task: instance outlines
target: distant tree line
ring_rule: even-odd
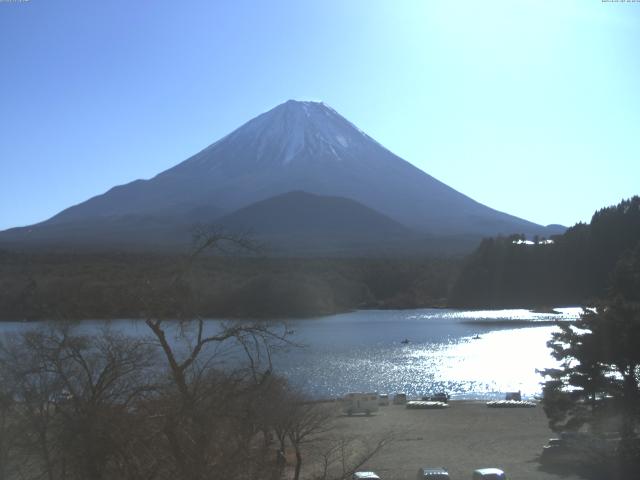
[[[616,263],[624,254],[640,245],[640,197],[636,196],[615,206],[604,208],[594,214],[589,224],[580,223],[569,229],[562,235],[552,237],[553,243],[535,241],[533,245],[519,242],[523,238],[519,235],[485,239],[473,253],[467,258],[451,291],[449,305],[457,307],[533,307],[569,304],[581,304],[590,299],[602,298],[606,295]]]
[[[288,258],[284,257],[211,255],[202,257],[192,270],[188,288],[197,293],[199,313],[211,317],[261,317],[266,318],[323,315],[363,308],[415,308],[448,306],[461,308],[542,307],[565,304],[578,304],[605,295],[615,264],[624,253],[640,243],[640,197],[633,198],[596,212],[589,224],[580,223],[552,239],[553,243],[534,238],[534,244],[523,244],[521,235],[484,239],[473,253],[466,257]],[[141,318],[151,293],[164,289],[185,257],[179,255],[128,253],[49,253],[0,251],[0,320],[112,318]],[[180,313],[180,306],[176,305],[175,316]]]
[[[414,308],[445,305],[449,290],[457,274],[460,260],[455,258],[354,258],[274,258],[255,256],[219,256],[204,256],[193,266],[188,285],[197,295],[199,314],[210,317],[284,317],[322,315],[362,308]],[[0,252],[0,320],[115,318],[141,318],[154,291],[162,293],[185,258],[177,255],[147,255],[128,253],[94,254],[30,253]],[[179,315],[181,307],[176,304],[174,314]]]

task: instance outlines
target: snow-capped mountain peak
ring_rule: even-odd
[[[321,102],[289,100],[249,121],[219,141],[206,148],[188,162],[201,165],[209,162],[214,151],[230,148],[234,150],[241,149],[251,146],[254,151],[254,158],[244,160],[252,160],[259,165],[272,164],[287,165],[294,162],[314,160],[332,161],[343,161],[349,157],[349,150],[360,147],[364,144],[373,140],[325,103]]]
[[[209,221],[212,210],[223,215],[257,202],[292,191],[351,199],[410,228],[434,235],[518,233],[544,233],[543,227],[489,208],[454,190],[386,149],[326,104],[319,102],[290,100],[254,118],[190,158],[148,180],[139,180],[118,187],[62,212],[49,222],[57,223],[135,214],[171,215],[175,218],[192,218],[195,212],[210,212],[198,217]]]

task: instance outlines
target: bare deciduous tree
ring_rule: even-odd
[[[311,480],[343,480],[350,479],[354,473],[360,469],[390,443],[394,440],[394,435],[391,431],[376,438],[363,439],[352,436],[333,436],[326,438],[317,446],[318,468],[311,476]]]
[[[286,329],[263,322],[219,322],[209,329],[202,318],[189,314],[197,309],[182,308],[183,315],[174,326],[179,339],[172,345],[167,332],[167,310],[150,309],[145,322],[159,344],[166,362],[170,382],[167,387],[172,402],[165,402],[162,431],[175,464],[175,475],[186,480],[195,480],[238,475],[237,468],[245,468],[251,465],[252,442],[257,432],[264,432],[266,422],[259,418],[260,409],[255,407],[255,398],[261,394],[271,371],[271,348],[286,342]],[[254,245],[246,237],[216,232],[198,235],[193,253],[188,256],[182,269],[177,272],[170,290],[181,296],[179,303],[185,305],[198,303],[187,280],[197,258],[208,250],[223,252],[233,249],[254,250]],[[235,354],[236,367],[231,375],[215,369],[217,356],[222,348],[228,344]],[[244,362],[239,362],[237,352],[243,353]]]
[[[334,405],[311,402],[273,373],[272,356],[274,349],[290,346],[287,327],[266,322],[226,321],[207,322],[197,315],[197,294],[187,278],[196,258],[208,248],[250,247],[244,239],[216,233],[202,238],[169,285],[150,285],[145,323],[149,330],[149,337],[127,336],[107,329],[91,335],[81,334],[78,326],[60,323],[4,338],[0,345],[0,479],[51,480],[206,480],[217,478],[281,479],[283,471],[274,454],[272,437],[276,435],[281,452],[290,447],[296,454],[294,480],[301,478],[303,461],[310,449],[325,452],[325,480],[340,470],[343,476],[383,446],[354,451],[355,442],[332,436],[335,417]]]
[[[59,325],[46,330],[29,331],[4,342],[0,349],[0,364],[3,379],[11,387],[17,407],[13,411],[13,420],[19,423],[21,435],[11,440],[32,460],[27,468],[32,476],[39,471],[41,476],[49,479],[66,478],[100,479],[109,477],[109,468],[117,463],[113,459],[123,455],[122,445],[136,434],[131,428],[129,408],[152,388],[148,382],[154,357],[145,341],[105,331],[100,335],[92,337],[74,334],[69,327]]]

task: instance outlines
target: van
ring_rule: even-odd
[[[342,398],[342,411],[348,415],[363,413],[368,415],[379,410],[379,401],[377,393],[349,393]]]

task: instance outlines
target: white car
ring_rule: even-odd
[[[473,472],[472,480],[506,480],[507,477],[503,471],[497,468],[481,468],[483,469],[478,469]]]
[[[375,472],[367,471],[364,471],[360,472],[355,472],[352,476],[352,480],[380,480],[380,478]]]

